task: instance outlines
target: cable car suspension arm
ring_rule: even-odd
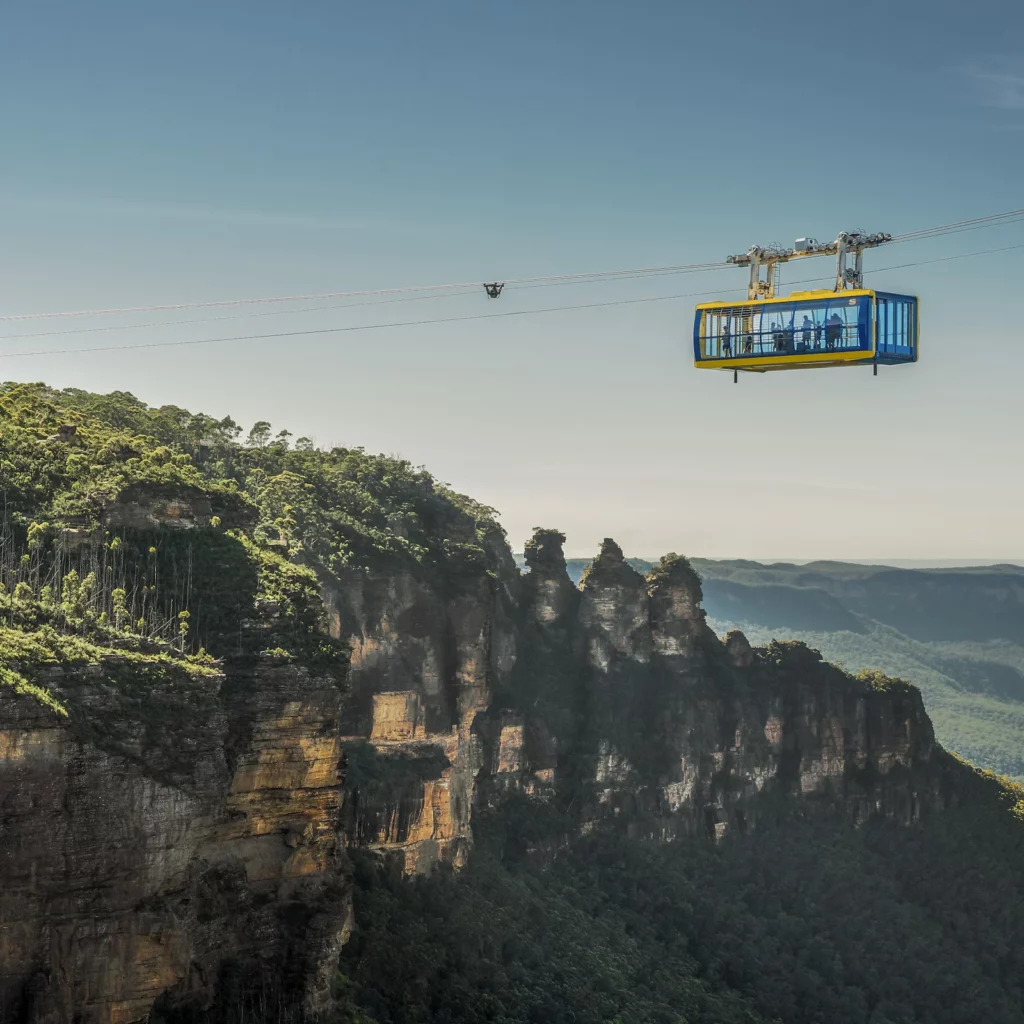
[[[893,240],[891,235],[883,233],[867,234],[859,232],[843,232],[833,242],[821,243],[812,238],[798,238],[793,248],[787,249],[777,245],[751,247],[746,253],[727,257],[726,264],[750,267],[750,279],[748,287],[748,299],[753,300],[775,297],[776,266],[793,260],[815,256],[836,255],[837,261],[834,291],[863,287],[863,253],[865,249],[876,247]]]

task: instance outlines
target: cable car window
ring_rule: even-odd
[[[915,297],[882,293],[878,293],[876,301],[876,317],[877,351],[879,355],[898,356],[906,358],[913,356],[917,340],[917,301]]]
[[[725,307],[706,311],[700,323],[700,358],[725,359],[740,357],[773,357],[870,349],[870,296],[848,297],[839,292],[818,299],[787,302],[773,302],[750,306]]]

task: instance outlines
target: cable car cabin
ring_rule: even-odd
[[[868,364],[885,365],[914,362],[918,359],[919,322],[917,297],[860,289],[836,291],[795,292],[790,297],[700,304],[696,309],[694,328],[694,352],[696,368],[764,371]]]

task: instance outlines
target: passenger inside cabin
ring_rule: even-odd
[[[843,322],[837,313],[833,313],[828,320],[826,330],[826,348],[833,351],[840,343],[842,339],[843,329]]]
[[[813,343],[815,326],[812,320],[805,314],[803,318],[802,327],[802,335],[801,339],[804,345],[809,349]]]
[[[723,356],[728,357],[732,355],[731,337],[729,319],[725,318],[721,337],[722,339],[722,352]]]
[[[780,353],[792,353],[794,349],[795,333],[792,327],[787,328],[782,324],[773,324],[771,329],[774,346],[774,351]]]

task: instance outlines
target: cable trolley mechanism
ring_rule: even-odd
[[[865,289],[863,281],[863,251],[892,241],[892,235],[880,233],[843,232],[833,242],[821,243],[811,238],[799,238],[790,250],[779,246],[754,246],[744,254],[728,257],[727,264],[750,267],[747,301],[702,303],[696,307],[694,325],[694,356],[696,369],[732,369],[735,382],[740,370],[756,372],[872,364],[872,366],[917,362],[919,334],[918,299],[914,296]],[[779,266],[792,260],[831,255],[836,257],[836,277],[832,290],[799,291],[785,297],[777,296]]]
[[[499,283],[495,282],[493,283],[484,283],[483,286],[488,297],[494,299],[498,298],[504,287],[504,282]]]

